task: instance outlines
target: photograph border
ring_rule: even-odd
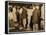
[[[8,34],[13,34],[24,33],[40,33],[38,32],[8,32],[8,2],[10,2],[12,1],[6,1],[5,2],[5,33]],[[45,23],[45,3],[39,2],[31,2],[19,1],[13,1],[12,2],[19,3],[24,3],[28,4],[26,3],[31,4],[29,3],[33,4],[31,3],[37,3],[44,4],[44,25]],[[44,32],[45,32],[45,31],[44,30]]]

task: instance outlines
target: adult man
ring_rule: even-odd
[[[24,28],[24,29],[27,28],[28,21],[27,18],[28,14],[27,16],[27,10],[26,12],[25,6],[21,7],[23,8],[22,15],[22,20]]]
[[[30,8],[28,8],[24,7],[25,11],[26,10],[27,17],[26,21],[27,20],[26,22],[27,30],[31,30],[30,27],[30,23],[33,10],[31,9],[31,5]]]
[[[23,26],[22,17],[22,10],[23,10],[21,6],[18,5],[17,8],[17,18],[19,26],[20,31],[22,28],[23,30]]]

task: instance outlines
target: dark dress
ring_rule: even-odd
[[[40,27],[40,11],[36,9],[35,9],[31,18],[31,22],[30,25],[33,30],[33,24],[38,24],[39,29]]]

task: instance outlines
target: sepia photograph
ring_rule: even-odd
[[[15,1],[8,1],[7,4],[7,8],[6,6],[8,15],[7,19],[8,17],[7,23],[8,21],[7,25],[8,27],[7,28],[9,33],[22,32],[45,32],[45,14],[44,16],[45,10],[45,6],[44,8],[45,4],[44,3],[34,2],[27,2]],[[5,8],[5,10],[6,10],[6,9]]]

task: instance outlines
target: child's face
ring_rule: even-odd
[[[35,10],[36,6],[33,6],[33,10]]]
[[[16,12],[16,7],[13,7],[13,12]]]
[[[20,9],[20,6],[17,6],[17,10],[19,13]]]
[[[39,9],[39,6],[36,6],[37,9]]]

